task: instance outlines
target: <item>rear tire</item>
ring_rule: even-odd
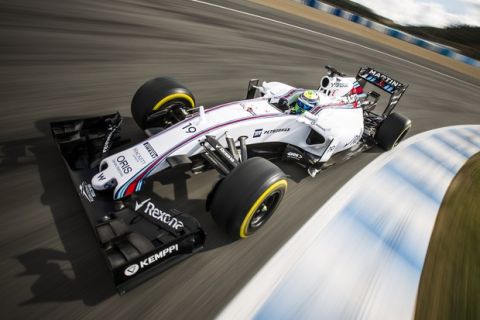
[[[225,229],[230,236],[235,239],[246,238],[255,232],[266,223],[276,210],[284,195],[288,184],[284,174],[276,165],[265,159],[256,157],[247,160],[239,165],[227,176],[219,183],[211,201],[211,213],[214,219],[219,226]]]
[[[410,129],[412,125],[411,120],[402,115],[398,113],[392,113],[386,117],[379,127],[376,134],[375,139],[380,146],[387,151],[392,149],[397,146],[400,141],[404,138]]]
[[[170,78],[160,77],[151,80],[142,85],[136,92],[131,103],[131,111],[133,118],[139,127],[144,130],[154,126],[148,123],[154,119],[156,123],[165,123],[163,128],[179,121],[171,116],[175,113],[168,113],[169,109],[181,116],[183,114],[181,109],[186,110],[195,106],[194,96],[189,89]]]

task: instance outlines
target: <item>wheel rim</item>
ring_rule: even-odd
[[[398,137],[393,146],[394,147],[396,147],[403,139],[408,132],[410,128],[411,127],[408,127],[403,130],[403,131]]]
[[[154,111],[148,115],[145,122],[148,128],[154,126],[159,127],[166,128],[182,120],[183,119],[177,119],[171,115],[171,112],[176,112],[180,110],[186,110],[186,106],[181,102],[177,101],[173,101],[166,105],[159,110]]]
[[[252,217],[248,226],[248,230],[254,230],[260,228],[271,215],[276,208],[279,202],[281,195],[281,190],[276,190],[268,196],[265,199],[258,207]]]
[[[246,214],[242,223],[241,224],[239,232],[240,238],[246,238],[262,226],[269,217],[273,214],[281,200],[287,188],[288,183],[284,177],[269,186],[256,200]],[[254,223],[255,227],[251,225],[252,221],[256,221]],[[263,207],[262,204],[265,204],[267,208]],[[254,219],[255,213],[256,215],[255,219]]]

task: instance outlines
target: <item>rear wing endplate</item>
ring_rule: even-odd
[[[386,92],[390,94],[390,99],[384,112],[383,111],[383,116],[386,116],[392,112],[395,107],[406,90],[408,86],[380,72],[369,67],[362,67],[358,72],[357,76],[357,80],[362,81],[362,80],[370,83]]]

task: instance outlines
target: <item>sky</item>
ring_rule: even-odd
[[[399,24],[406,25],[423,25],[439,27],[444,27],[455,24],[466,24],[476,26],[480,26],[480,0],[351,0],[369,8],[378,14],[388,18]]]

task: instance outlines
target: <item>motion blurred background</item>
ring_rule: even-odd
[[[463,54],[478,60],[480,56],[480,1],[476,0],[405,0],[400,2],[392,0],[321,0],[323,2],[357,14],[366,18],[403,31],[427,40],[446,45]]]
[[[249,78],[282,81],[300,87],[316,87],[324,72],[323,65],[330,64],[352,75],[363,65],[370,65],[411,86],[397,108],[413,120],[412,134],[443,126],[480,122],[480,75],[479,70],[441,56],[432,58],[433,53],[373,32],[354,24],[287,0],[273,2],[282,9],[271,8],[271,1],[209,0],[205,2],[186,0],[43,0],[0,0],[0,190],[2,205],[0,216],[0,303],[3,317],[9,319],[159,318],[172,319],[212,318],[223,308],[271,256],[346,182],[379,154],[379,149],[366,153],[313,179],[306,179],[303,170],[286,164],[283,169],[292,176],[287,197],[273,219],[251,240],[231,243],[217,229],[204,208],[204,200],[213,183],[214,175],[206,175],[177,180],[155,181],[152,186],[166,200],[176,202],[180,208],[199,217],[209,234],[206,250],[160,275],[123,297],[117,296],[72,184],[48,132],[48,122],[61,118],[95,115],[119,111],[129,120],[129,105],[132,94],[146,80],[159,76],[171,76],[190,87],[200,105],[210,106],[244,98]],[[468,38],[474,43],[479,37]]]

